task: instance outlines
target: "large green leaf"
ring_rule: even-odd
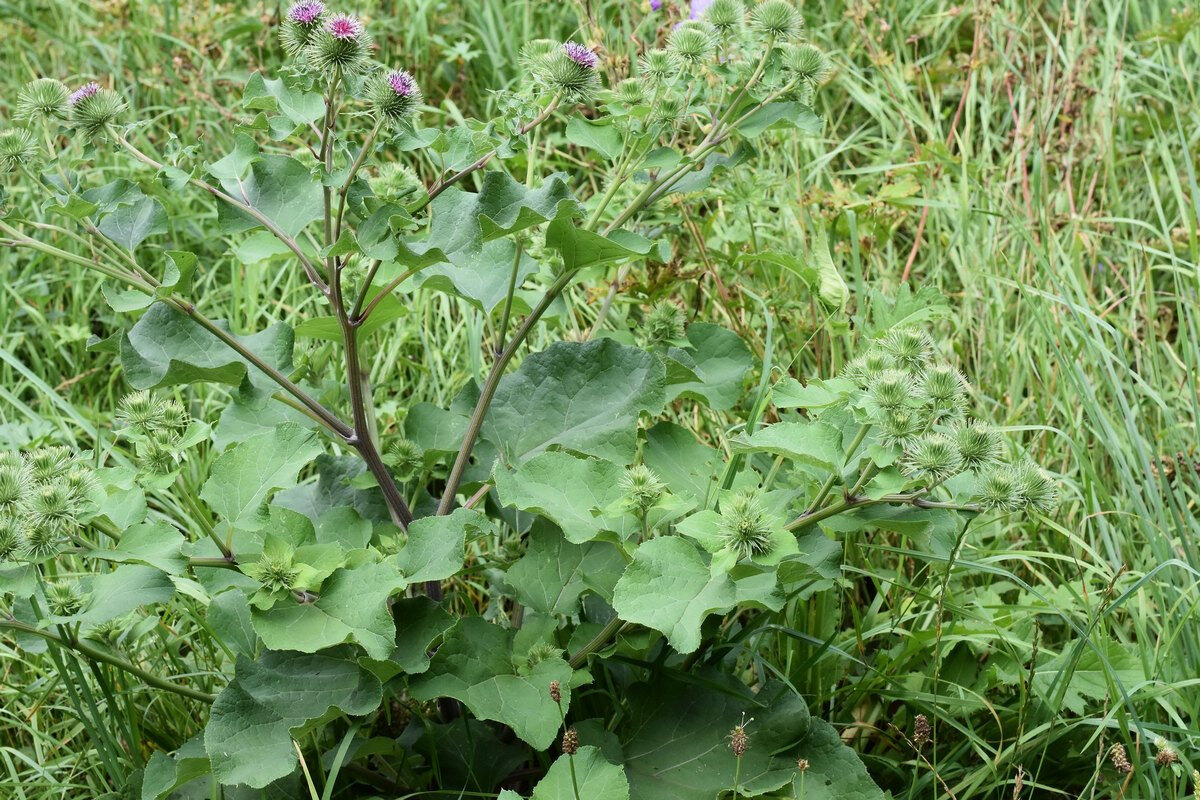
[[[614,160],[621,154],[623,147],[622,133],[611,121],[603,122],[591,121],[580,115],[573,115],[567,125],[565,133],[568,141],[579,146],[598,151],[608,160]]]
[[[433,659],[428,673],[410,684],[410,695],[419,700],[431,700],[438,697],[452,697],[464,703],[478,718],[500,722],[511,727],[516,735],[536,749],[545,750],[553,742],[561,725],[560,710],[549,694],[550,681],[558,680],[561,686],[563,711],[569,707],[571,667],[559,657],[548,658],[518,672],[513,662],[513,640],[515,632],[505,630],[478,617],[468,617],[461,620],[448,632]]]
[[[253,609],[252,615],[253,626],[267,648],[278,650],[285,649],[311,653],[348,642],[359,643],[370,657],[381,660],[389,657],[394,649],[396,630],[388,605],[388,598],[405,587],[407,583],[402,575],[390,564],[374,563],[356,567],[339,569],[323,583],[319,598],[313,603],[278,602],[268,610]]]
[[[120,617],[140,607],[164,603],[171,599],[175,591],[175,586],[168,575],[158,569],[138,564],[125,564],[111,572],[95,576],[85,588],[91,589],[82,611],[69,617],[54,617],[54,621],[61,624],[77,623],[86,626],[94,626]]]
[[[814,113],[810,107],[795,101],[780,101],[768,104],[748,115],[738,123],[737,128],[744,137],[753,138],[768,130],[791,128],[808,135],[820,135],[823,125],[823,119]]]
[[[681,653],[691,653],[700,645],[700,626],[710,614],[728,611],[737,601],[736,588],[725,572],[710,574],[710,558],[688,539],[680,537],[661,537],[642,544],[615,587],[613,605],[621,619],[650,627],[665,634],[671,646]]]
[[[753,358],[749,350],[738,335],[720,326],[708,323],[694,323],[687,328],[688,348],[670,348],[668,355],[685,366],[698,377],[699,381],[688,381],[670,385],[668,399],[684,395],[699,397],[715,410],[726,410],[733,407],[742,395],[744,377],[753,365]]]
[[[215,460],[200,495],[219,518],[234,527],[252,529],[260,527],[263,521],[261,508],[273,490],[293,485],[301,469],[323,452],[314,432],[290,423],[285,423],[268,432],[254,436],[228,449]]]
[[[492,528],[492,522],[474,509],[460,508],[448,515],[425,517],[414,521],[409,525],[407,545],[391,560],[410,583],[441,580],[454,576],[463,566],[465,541],[469,538],[475,538]]]
[[[187,558],[183,556],[181,550],[185,540],[178,531],[164,521],[132,525],[123,532],[119,541],[110,549],[96,549],[87,553],[88,557],[123,563],[138,563],[147,565],[171,574],[182,574],[187,566]]]
[[[675,494],[692,499],[698,503],[704,503],[709,494],[716,491],[718,465],[722,460],[721,455],[713,448],[698,441],[691,432],[679,425],[668,421],[658,423],[647,431],[643,457],[643,463],[655,472]]]
[[[591,542],[581,545],[570,542],[550,525],[535,525],[531,533],[526,552],[507,572],[505,581],[522,603],[528,608],[538,612],[570,615],[577,611],[581,594],[590,589],[606,599],[611,599],[613,589],[626,563],[615,545],[602,542]]]
[[[607,520],[600,514],[623,494],[619,483],[625,471],[623,467],[602,459],[577,457],[567,452],[548,451],[539,454],[510,472],[498,465],[494,476],[498,499],[503,505],[537,513],[556,523],[570,542],[581,543],[593,539],[603,530],[619,530],[620,522]]]
[[[742,436],[731,441],[734,452],[766,452],[817,467],[830,472],[840,472],[843,466],[844,454],[841,431],[823,422],[811,421],[798,422],[786,421],[761,428],[748,437]]]
[[[293,735],[299,735],[310,721],[320,718],[333,708],[350,715],[362,715],[375,711],[382,699],[381,686],[377,678],[352,660],[338,655],[317,655],[288,652],[267,652],[257,662],[239,656],[235,677],[220,693],[213,704],[205,731],[205,747],[211,761],[214,774],[222,784],[244,784],[258,789],[292,772],[298,762],[292,743]]]
[[[158,200],[141,194],[133,203],[120,205],[101,220],[97,227],[105,236],[125,248],[132,251],[142,242],[151,235],[166,233],[168,229],[168,218],[166,210]]]
[[[216,337],[170,306],[156,302],[120,341],[121,362],[127,379],[134,388],[147,389],[170,385],[212,381],[242,387],[246,392],[266,396],[278,388],[273,381]],[[292,370],[293,333],[285,323],[278,323],[263,331],[247,336],[237,336],[238,341],[274,368],[286,373]],[[217,325],[228,332],[229,327],[221,320]]]
[[[219,179],[224,192],[239,202],[254,209],[270,220],[288,236],[295,237],[310,223],[319,218],[323,212],[322,187],[307,166],[288,156],[267,154],[253,159],[242,175],[223,174]],[[261,224],[238,207],[222,202],[217,208],[222,231],[226,233],[235,233],[257,227]]]
[[[485,435],[498,445],[507,462],[519,464],[554,446],[627,464],[633,460],[636,441],[636,426],[640,413],[657,413],[663,405],[665,371],[659,359],[646,351],[620,345],[609,338],[582,343],[559,342],[542,352],[529,356],[518,371],[501,380],[485,425]]]
[[[392,610],[396,625],[395,648],[390,660],[404,672],[415,675],[426,671],[430,663],[430,648],[457,620],[437,602],[426,596],[398,599],[394,604]]]
[[[597,747],[586,746],[579,749],[572,759],[566,755],[561,755],[534,789],[532,800],[626,800],[630,798],[629,784],[624,771],[620,766],[609,763]]]

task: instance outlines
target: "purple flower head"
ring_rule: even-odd
[[[568,57],[576,63],[586,68],[593,69],[598,67],[599,59],[596,53],[584,45],[574,42],[568,42],[563,45],[563,50]]]
[[[287,16],[293,22],[303,25],[310,25],[320,17],[325,11],[325,4],[319,0],[301,0],[293,5],[290,9]]]
[[[327,27],[329,34],[338,39],[351,39],[358,38],[363,32],[363,24],[358,18],[347,14],[338,14],[329,20]]]
[[[663,5],[663,0],[650,0],[650,6],[653,11],[658,11],[662,9]]]
[[[99,92],[102,88],[98,83],[93,81],[83,86],[75,91],[69,96],[68,101],[72,107],[83,100],[93,96]]]
[[[387,82],[398,97],[410,97],[418,91],[416,82],[412,75],[406,71],[402,70],[396,70],[389,73],[387,77]]]
[[[695,20],[701,18],[714,0],[691,0],[691,9],[689,18]]]

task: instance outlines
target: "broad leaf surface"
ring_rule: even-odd
[[[583,797],[589,800],[630,800],[629,783],[622,767],[608,762],[599,749],[593,746],[584,746],[573,756],[573,764],[567,755],[561,755],[534,789],[531,800],[578,800]]]
[[[580,596],[588,589],[607,599],[611,599],[613,589],[626,564],[615,545],[603,542],[591,542],[581,545],[571,543],[551,526],[534,525],[525,554],[507,571],[506,582],[526,608],[543,613],[569,615],[577,612]]]
[[[577,457],[561,451],[548,451],[539,454],[510,472],[499,466],[494,476],[498,498],[503,505],[537,513],[556,523],[570,542],[580,543],[594,539],[602,530],[619,530],[620,522],[607,520],[599,514],[623,495],[619,483],[625,471],[621,466],[602,459]]]

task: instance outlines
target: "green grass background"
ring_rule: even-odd
[[[1050,518],[996,521],[976,528],[948,580],[945,563],[885,536],[859,541],[849,550],[846,587],[790,611],[729,647],[742,669],[779,669],[860,752],[877,779],[899,797],[1012,797],[1019,781],[1023,797],[1191,797],[1193,765],[1200,764],[1200,488],[1200,266],[1197,97],[1200,13],[1161,2],[904,1],[852,3],[812,0],[802,5],[812,40],[830,51],[838,73],[817,99],[827,125],[820,141],[778,137],[702,211],[682,204],[675,272],[701,271],[689,297],[700,317],[735,327],[763,353],[766,321],[751,293],[769,300],[778,363],[799,377],[830,372],[853,344],[840,316],[828,325],[803,286],[787,275],[734,261],[738,241],[803,254],[813,225],[826,224],[858,314],[906,282],[936,291],[951,311],[934,325],[976,387],[976,401],[1038,461],[1062,476],[1062,510]],[[234,89],[254,69],[279,63],[268,24],[281,10],[275,3],[0,1],[0,116],[9,119],[19,85],[34,77],[112,81],[161,140],[170,133],[216,154],[231,143]],[[9,446],[44,437],[88,447],[103,441],[124,384],[109,357],[86,351],[88,336],[116,329],[97,282],[74,268],[23,252],[0,252],[0,445]],[[384,57],[416,73],[432,106],[425,124],[488,116],[497,90],[520,81],[516,53],[528,38],[580,36],[580,3],[509,0],[411,1],[352,3],[369,18]],[[105,758],[74,713],[51,664],[0,644],[0,797],[88,798],[106,792]],[[373,369],[422,399],[444,402],[479,368],[480,319],[457,302],[433,295],[396,330]],[[197,294],[208,314],[249,330],[311,303],[300,274],[241,265],[223,241],[207,240]],[[588,4],[617,63],[630,52],[630,35],[655,36],[647,2],[593,0]],[[221,655],[172,650],[173,630],[142,641],[147,661],[167,659],[178,672],[215,668]],[[194,243],[212,206],[196,198],[176,197],[174,235]],[[197,721],[158,711],[143,746],[169,746],[193,733]],[[917,712],[935,720],[935,743],[918,756],[902,739]],[[1125,742],[1138,769],[1126,785],[1108,764],[1108,749]],[[1183,763],[1163,770],[1153,766],[1154,740],[1161,735],[1178,750]],[[572,160],[560,136],[546,134],[538,167]],[[568,297],[583,331],[600,298],[581,290]],[[641,280],[641,297],[676,290],[670,274]],[[101,152],[94,167],[108,179],[122,175],[123,161]],[[14,202],[29,207],[29,186],[6,180]],[[118,707],[131,716],[151,700],[141,693]],[[404,394],[380,400],[385,414],[403,410]],[[636,299],[618,299],[615,317],[637,312]],[[214,415],[222,399],[214,392],[201,396]]]

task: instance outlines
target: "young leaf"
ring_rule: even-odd
[[[561,755],[534,789],[532,800],[578,800],[585,797],[589,800],[630,800],[629,783],[621,766],[609,763],[598,748],[590,745],[579,749],[572,764],[568,755]]]
[[[391,560],[410,583],[441,580],[451,577],[462,568],[465,543],[468,538],[475,538],[492,528],[492,523],[476,510],[460,508],[446,516],[431,516],[416,520],[408,527],[408,544]]]
[[[577,611],[580,596],[589,589],[606,599],[611,599],[613,588],[623,571],[625,562],[617,548],[610,543],[592,542],[581,545],[571,543],[550,525],[535,525],[524,556],[508,569],[505,581],[518,599],[528,608],[541,613],[571,615]]]

